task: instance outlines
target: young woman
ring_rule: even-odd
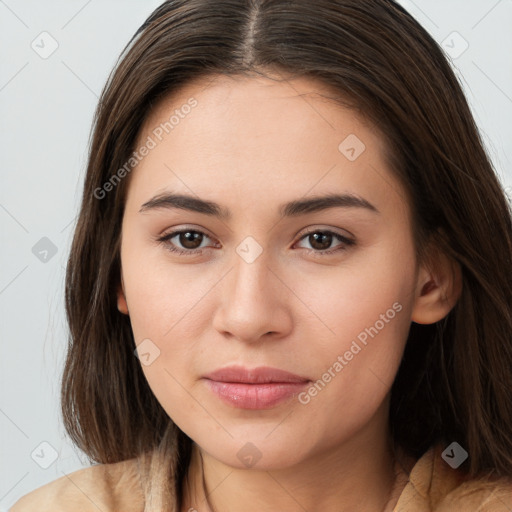
[[[465,97],[440,48],[410,15],[392,0],[253,0],[174,0],[163,3],[139,29],[110,78],[98,105],[81,210],[67,269],[66,303],[71,339],[62,385],[63,416],[70,436],[96,465],[63,477],[24,496],[11,511],[35,510],[221,512],[250,511],[483,512],[512,510],[512,221],[508,202],[486,154]]]

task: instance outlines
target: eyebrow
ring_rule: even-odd
[[[278,211],[282,217],[294,217],[310,213],[317,212],[336,207],[347,208],[359,208],[367,210],[374,213],[380,213],[376,207],[363,198],[353,194],[327,194],[329,195],[316,196],[305,199],[299,199],[280,205]],[[190,195],[170,193],[164,193],[156,196],[143,204],[139,211],[141,213],[153,210],[166,209],[182,209],[216,217],[223,220],[229,220],[231,217],[231,212],[226,208],[214,202],[198,198]]]

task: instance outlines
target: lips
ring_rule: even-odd
[[[250,369],[239,366],[232,366],[217,370],[203,377],[212,381],[223,382],[239,383],[254,384],[277,383],[302,383],[309,382],[308,378],[299,376],[289,372],[275,368],[269,367],[261,367]]]
[[[225,403],[236,408],[245,409],[269,409],[289,400],[296,395],[308,385],[311,380],[280,369],[265,367],[250,369],[238,366],[232,366],[227,368],[219,369],[203,377],[204,381],[212,392]]]

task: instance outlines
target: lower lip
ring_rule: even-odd
[[[205,379],[207,384],[213,392],[223,400],[233,406],[243,409],[269,409],[289,399],[297,394],[308,385],[308,382],[290,383],[289,382],[281,383],[249,384],[241,383],[221,382]]]

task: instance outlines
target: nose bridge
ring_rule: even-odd
[[[239,249],[242,245],[237,250],[237,254],[234,259],[234,271],[231,280],[232,289],[230,294],[239,301],[248,301],[253,302],[253,299],[263,298],[269,290],[269,285],[268,281],[271,274],[268,269],[269,259],[267,254],[254,255],[254,250],[250,249],[243,255],[239,255]]]
[[[270,251],[266,251],[253,239],[246,239],[239,244],[233,259],[233,269],[226,278],[222,292],[221,303],[214,319],[214,326],[220,331],[246,341],[255,341],[268,332],[282,333],[290,327],[290,320],[285,305],[283,293],[277,288],[281,285],[269,268],[272,264],[270,260]]]
[[[233,254],[232,263],[234,267],[230,281],[230,293],[234,295],[241,301],[249,300],[252,303],[254,298],[262,297],[271,291],[272,287],[271,278],[272,274],[267,267],[274,265],[272,261],[271,250],[268,246],[268,243],[260,242],[253,236],[249,235],[244,237],[241,241],[235,248],[235,254]],[[262,236],[258,236],[261,242]]]

